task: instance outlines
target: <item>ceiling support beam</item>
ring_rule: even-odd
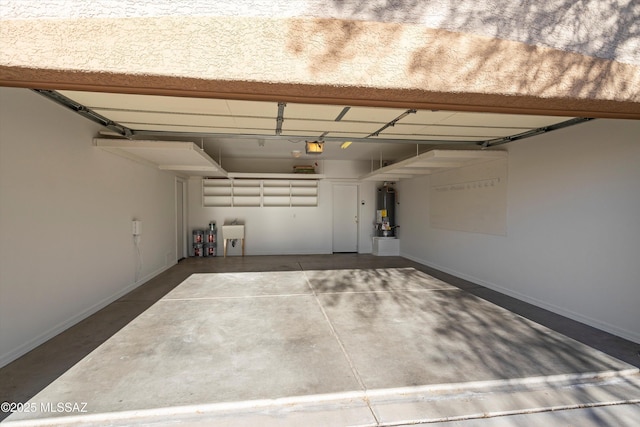
[[[531,130],[515,135],[483,141],[426,139],[422,140],[394,139],[348,138],[348,140],[353,142],[376,143],[394,143],[405,144],[428,145],[436,145],[440,146],[451,145],[456,145],[479,146],[483,149],[496,146],[546,133],[555,130],[564,128],[582,123],[587,121],[594,120],[593,118],[575,118],[562,122],[541,128]],[[265,140],[280,140],[283,138],[291,139],[308,140],[308,135],[289,135],[285,137],[276,135],[236,134],[212,133],[179,132],[159,131],[137,130],[128,130],[131,132],[130,139],[168,138],[185,138],[189,139],[206,138],[219,138],[236,139],[259,138]],[[330,137],[323,134],[318,139],[324,141],[344,141],[346,137]],[[416,152],[419,153],[418,147]]]
[[[212,138],[240,139],[257,138],[267,140],[280,140],[284,139],[291,140],[309,140],[309,135],[278,135],[246,134],[220,133],[208,133],[186,132],[137,130],[132,130],[132,139],[169,138],[185,138],[189,139]],[[380,138],[376,139],[366,138],[339,137],[321,136],[316,139],[324,141],[343,141],[348,140],[354,142],[363,142],[372,144],[379,143],[427,144],[428,145],[458,145],[462,144],[467,145],[478,145],[483,141],[455,140],[419,140],[397,139],[384,139]]]

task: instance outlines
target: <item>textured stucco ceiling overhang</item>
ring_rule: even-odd
[[[131,18],[5,20],[0,27],[0,85],[49,89],[61,89],[216,98],[471,111],[640,119],[640,66],[550,48],[470,34],[458,33],[411,24],[308,18],[228,17],[197,16],[188,18],[165,16],[161,17]]]

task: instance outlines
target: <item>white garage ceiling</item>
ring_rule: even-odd
[[[159,155],[163,157],[162,167],[191,175],[214,176],[213,170],[217,170],[217,176],[226,176],[226,171],[220,167],[226,160],[250,161],[254,164],[262,159],[299,159],[307,162],[321,160],[370,160],[372,169],[404,161],[434,150],[477,150],[574,124],[587,119],[580,118],[393,108],[255,101],[92,92],[36,90],[42,94],[107,127],[102,137],[130,139],[121,147],[102,140],[98,145],[130,154],[148,152],[148,162]],[[430,169],[416,171],[416,163],[392,170],[394,175],[403,176],[418,173],[431,173]],[[324,141],[323,154],[305,154],[305,141]],[[175,163],[170,158],[169,141],[176,142]],[[345,141],[352,141],[347,149],[340,148]],[[209,159],[207,168],[201,165],[203,158]],[[363,179],[376,179],[370,175]]]
[[[526,133],[568,121],[569,117],[561,117],[423,110],[336,105],[267,102],[72,91],[58,91],[64,98],[130,131],[132,139],[168,139],[194,142],[214,158],[291,158],[293,150],[301,151],[301,158],[326,159],[348,159],[397,161],[434,148],[455,148],[478,146],[484,142]],[[322,155],[305,155],[304,141],[325,140],[325,149]],[[348,149],[339,149],[343,141],[354,141]]]

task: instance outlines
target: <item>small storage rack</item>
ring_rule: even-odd
[[[208,229],[194,229],[192,234],[193,238],[192,242],[192,255],[195,257],[213,257],[217,255],[217,230],[215,222],[211,222]]]

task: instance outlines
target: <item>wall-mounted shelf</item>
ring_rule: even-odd
[[[266,207],[272,206],[273,207],[287,207],[291,206],[291,184],[289,180],[275,179],[271,179],[263,181],[263,206]]]
[[[232,190],[231,181],[227,179],[204,179],[202,191],[203,197],[203,206],[216,206],[214,207],[232,206]]]
[[[295,181],[291,181],[291,206],[317,206],[318,192],[317,181],[302,181],[299,180]]]
[[[257,207],[261,206],[261,180],[234,180],[232,183],[232,192],[233,196],[232,203],[233,206],[252,206]]]
[[[203,207],[314,207],[318,205],[318,181],[306,179],[301,180],[267,179],[260,180],[256,179],[202,179]]]

